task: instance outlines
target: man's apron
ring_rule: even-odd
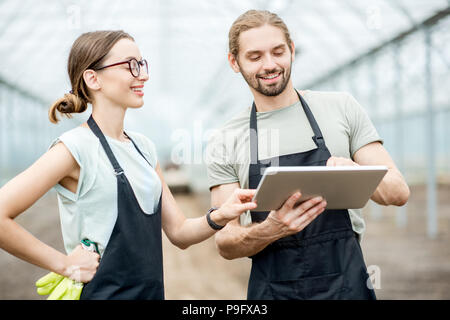
[[[353,230],[348,211],[349,210],[325,210],[303,230],[296,234],[277,240],[252,257],[252,266],[248,289],[248,299],[376,299],[374,290],[367,287],[368,275],[359,243]],[[281,156],[267,160],[262,163],[258,160],[258,145],[256,107],[253,102],[250,120],[250,149],[251,161],[249,171],[249,189],[256,189],[263,175],[265,168],[278,161],[279,166],[324,166],[331,155],[326,145],[319,127],[305,100],[297,93],[305,113],[314,133],[313,140],[317,148],[309,151]],[[251,212],[252,222],[259,222],[265,220],[269,212]]]

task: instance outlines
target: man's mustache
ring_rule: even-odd
[[[283,74],[284,73],[284,69],[275,69],[270,71],[263,73],[265,74],[258,74],[255,76],[260,77],[266,77],[270,75],[275,73],[279,73]]]

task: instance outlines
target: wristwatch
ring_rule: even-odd
[[[217,207],[213,207],[209,209],[206,215],[206,218],[209,225],[212,229],[216,230],[220,230],[225,226],[221,226],[212,221],[211,217],[210,216],[212,212],[218,209]]]

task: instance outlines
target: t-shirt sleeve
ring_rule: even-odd
[[[216,134],[212,135],[208,142],[206,149],[206,159],[208,180],[208,184],[210,189],[215,186],[237,182],[239,182],[238,176],[230,158],[232,155],[228,153],[228,149],[224,140],[221,133],[217,132]]]
[[[90,145],[83,142],[77,135],[70,131],[63,134],[52,142],[49,149],[61,142],[64,144],[80,167],[80,175],[78,180],[77,189],[75,193],[65,188],[58,183],[53,187],[56,191],[67,199],[75,202],[80,197],[87,192],[94,182],[95,176],[92,171],[96,171],[96,161],[97,157],[95,156],[94,149],[90,150],[86,150],[86,147]]]
[[[366,111],[356,100],[352,95],[348,94],[346,102],[346,116],[349,123],[350,131],[350,152],[352,159],[356,151],[357,151],[362,147],[370,143],[378,141],[378,142],[383,143],[383,141],[379,135],[375,127],[369,117]]]

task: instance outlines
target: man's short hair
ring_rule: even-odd
[[[265,10],[249,10],[241,15],[235,20],[230,29],[229,34],[229,52],[237,57],[239,50],[239,37],[241,33],[250,29],[259,27],[263,26],[267,24],[281,29],[285,36],[287,43],[290,49],[292,42],[289,31],[286,25],[282,19],[276,14]]]

